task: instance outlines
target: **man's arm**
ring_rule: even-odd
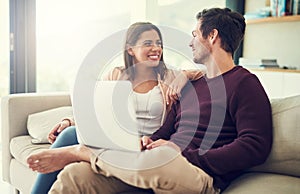
[[[261,85],[256,77],[252,76],[244,80],[240,83],[238,89],[231,99],[229,99],[229,112],[233,119],[237,130],[237,138],[230,143],[219,147],[210,149],[207,151],[204,150],[187,148],[182,153],[189,161],[203,169],[211,175],[223,175],[227,173],[241,170],[260,164],[265,161],[270,151],[272,142],[272,119],[270,103]],[[171,141],[180,139],[181,138],[175,134],[171,137]]]

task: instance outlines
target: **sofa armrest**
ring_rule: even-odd
[[[28,115],[34,113],[62,106],[70,106],[71,102],[70,95],[66,93],[22,93],[18,94],[12,94],[5,96],[1,98],[1,118],[2,140],[2,176],[4,181],[10,182],[9,167],[12,156],[10,153],[10,140],[14,137],[28,134],[27,127],[27,119]]]

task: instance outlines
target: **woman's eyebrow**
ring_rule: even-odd
[[[152,40],[148,39],[147,39],[142,42],[153,42],[154,41]],[[162,40],[159,39],[155,40],[154,39],[155,42],[160,41]]]

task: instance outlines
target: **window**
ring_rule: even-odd
[[[157,18],[157,23],[162,26],[168,26],[176,29],[181,32],[187,36],[187,38],[183,40],[180,38],[178,38],[178,44],[184,45],[188,48],[189,42],[192,38],[191,32],[196,24],[196,14],[201,11],[205,8],[218,7],[222,8],[225,7],[225,0],[209,0],[211,1],[200,0],[196,1],[192,0],[158,0],[158,5],[157,3],[158,9],[158,15],[154,18]],[[171,49],[164,49],[166,63],[170,64],[178,68],[203,68],[205,67],[194,64],[191,60],[192,58],[191,51],[189,50],[183,53],[179,50],[175,50]],[[167,34],[164,36],[168,36]]]
[[[62,1],[58,0],[36,0],[36,27],[37,45],[36,49],[37,63],[37,92],[60,91],[69,91],[73,84],[77,71],[85,57],[92,48],[103,39],[113,33],[126,28],[131,24],[131,5],[130,1],[116,0],[107,1],[91,0],[80,1],[66,0]]]

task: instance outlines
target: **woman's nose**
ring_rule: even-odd
[[[161,45],[157,44],[154,43],[152,46],[152,50],[161,50],[161,48],[162,50]]]

